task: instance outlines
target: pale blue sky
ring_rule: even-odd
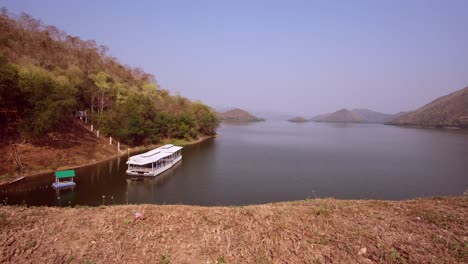
[[[155,75],[162,87],[216,107],[236,106],[255,111],[273,111],[310,116],[343,108],[366,108],[389,113],[414,109],[438,97],[468,86],[468,1],[410,1],[205,1],[102,1],[2,0],[0,6],[5,6],[13,13],[27,12],[47,24],[52,24],[73,35],[77,35],[84,39],[92,39],[110,48],[110,54],[120,59],[122,63],[140,67]]]

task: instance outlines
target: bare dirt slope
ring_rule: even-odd
[[[468,128],[468,87],[445,96],[439,98],[413,112],[408,113],[397,118],[388,124],[401,125],[419,126],[426,127],[451,127]]]
[[[354,201],[326,199],[237,207],[214,207],[134,205],[70,208],[57,208],[39,207],[33,208],[0,206],[0,262],[13,263],[109,263],[468,263],[468,198],[453,198],[434,198],[405,201]],[[142,213],[142,219],[135,220],[133,212]]]
[[[43,138],[34,142],[16,142],[15,146],[11,144],[0,145],[0,156],[4,157],[0,163],[0,182],[6,181],[14,175],[19,175],[48,170],[54,170],[61,167],[77,166],[100,161],[113,156],[118,155],[117,147],[114,141],[114,145],[109,145],[108,139],[98,138],[77,121],[73,121],[68,124],[64,125],[62,129],[48,134]],[[21,165],[15,162],[16,158],[11,157],[14,146]]]

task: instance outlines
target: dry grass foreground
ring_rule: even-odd
[[[18,263],[468,263],[468,198],[429,198],[405,201],[354,201],[329,199],[311,200],[239,207],[202,207],[178,205],[132,205],[72,208],[27,207],[7,206],[0,207],[1,236],[0,240],[1,262]],[[139,212],[144,216],[138,220],[134,219],[133,212]]]

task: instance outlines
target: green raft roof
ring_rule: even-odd
[[[66,178],[75,177],[75,171],[73,170],[65,170],[61,171],[56,171],[55,173],[55,177],[58,179],[62,178]]]

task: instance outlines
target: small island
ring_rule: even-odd
[[[359,115],[349,110],[345,109],[342,109],[330,114],[327,114],[323,115],[319,118],[314,118],[313,120],[317,122],[341,123],[364,123],[365,119]]]
[[[265,119],[257,117],[246,111],[238,108],[235,108],[224,112],[218,113],[217,112],[217,116],[219,120],[224,122],[241,123],[258,122],[265,121]]]
[[[304,123],[310,121],[308,120],[303,117],[298,116],[293,118],[288,119],[289,122],[296,123]]]

